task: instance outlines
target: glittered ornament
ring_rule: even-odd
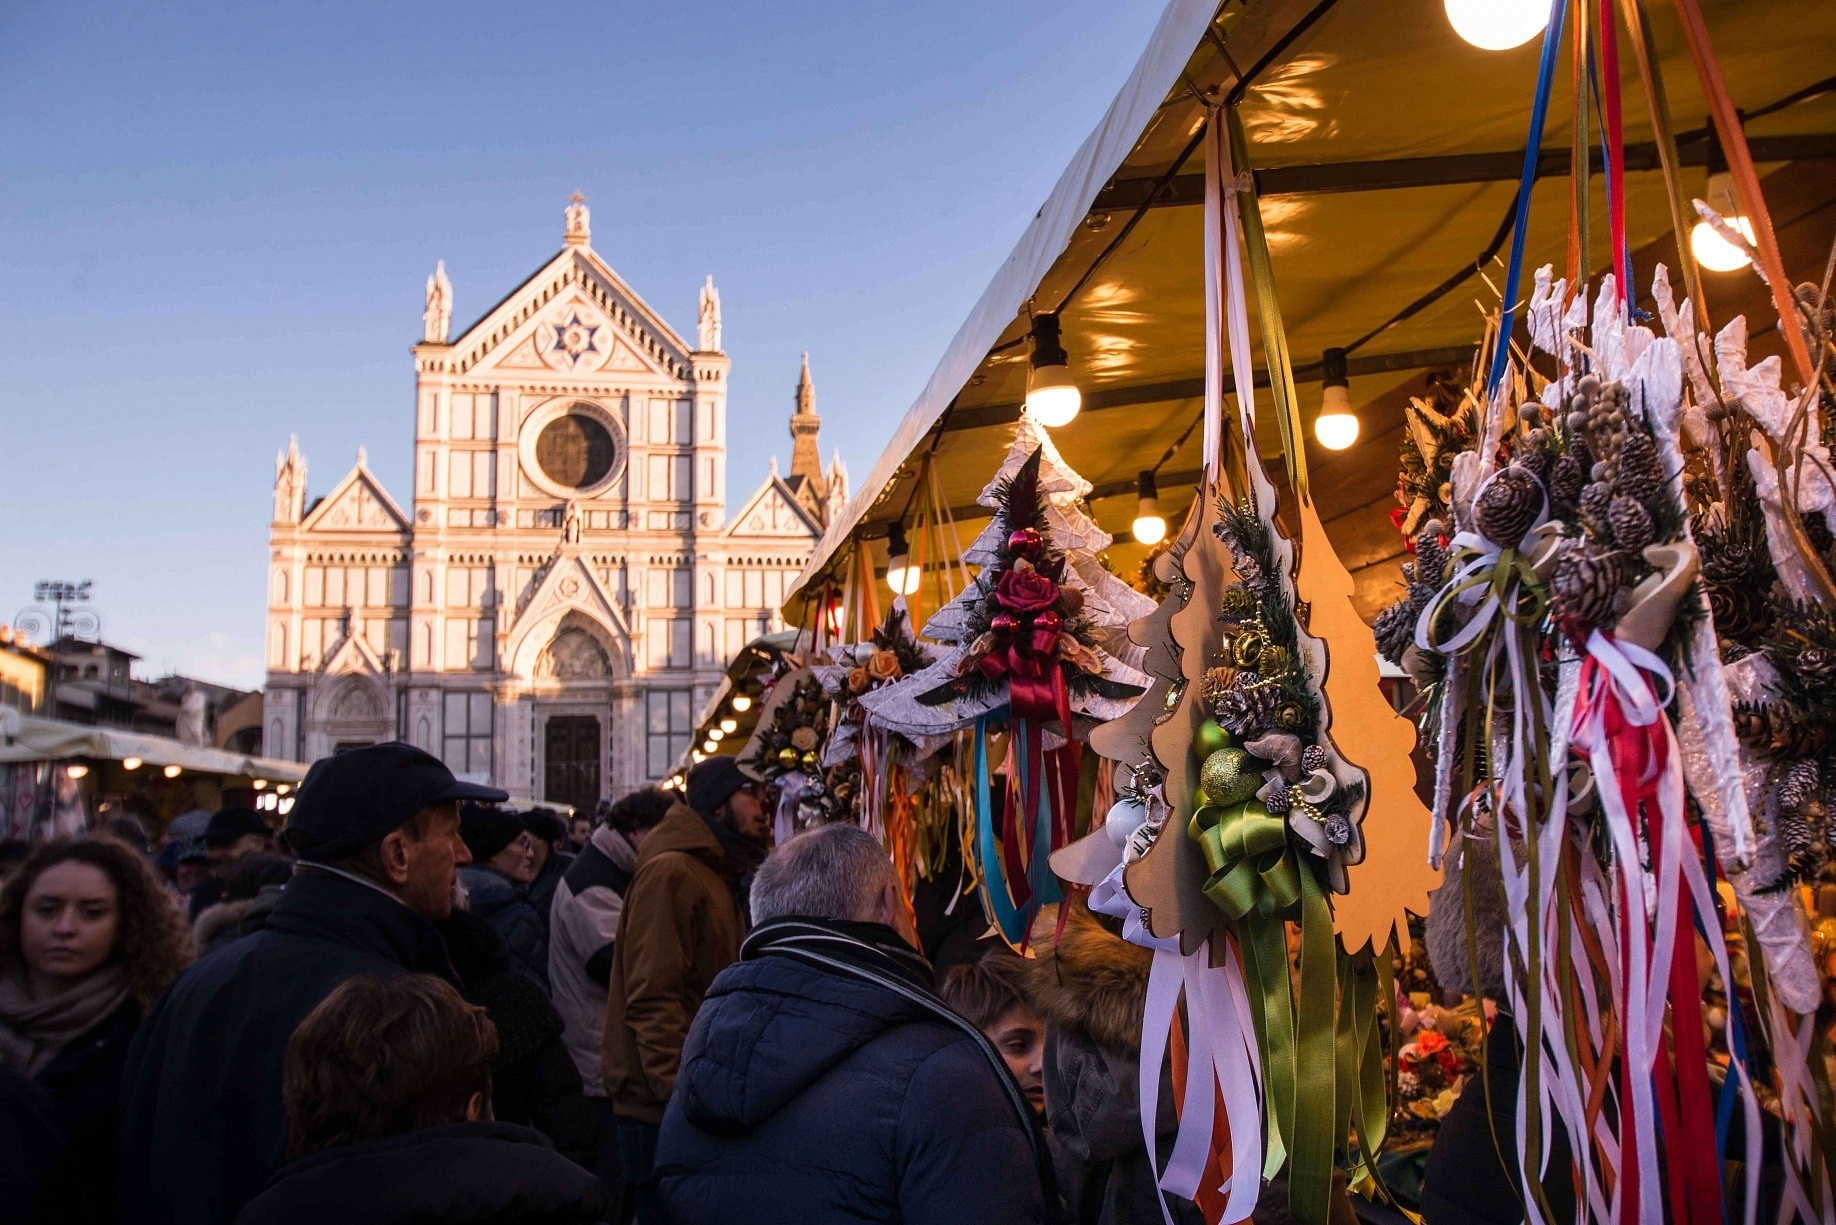
[[[1207,757],[1201,770],[1200,785],[1209,801],[1214,804],[1230,808],[1253,797],[1262,784],[1262,778],[1252,769],[1250,755],[1241,748],[1226,748],[1213,753]]]

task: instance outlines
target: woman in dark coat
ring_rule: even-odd
[[[170,904],[150,863],[130,847],[112,837],[95,836],[40,844],[0,894],[0,1060],[37,1082],[49,1097],[67,1149],[46,1175],[39,1196],[38,1221],[106,1221],[115,1217],[119,1159],[119,1099],[127,1048],[144,1012],[191,958],[191,945],[181,916]]]

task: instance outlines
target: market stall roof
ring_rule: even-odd
[[[911,516],[921,463],[928,456],[966,544],[986,514],[973,501],[1006,445],[1024,397],[1029,311],[1058,313],[1085,411],[1053,436],[1066,460],[1094,483],[1093,513],[1120,540],[1111,562],[1129,574],[1143,551],[1127,541],[1138,471],[1158,468],[1163,512],[1177,525],[1197,475],[1204,349],[1200,134],[1207,99],[1238,100],[1250,144],[1287,332],[1301,382],[1316,382],[1324,349],[1347,348],[1362,437],[1349,451],[1326,452],[1307,439],[1312,485],[1330,536],[1359,583],[1359,605],[1368,616],[1391,597],[1403,548],[1389,521],[1404,403],[1431,368],[1465,370],[1503,278],[1500,258],[1520,175],[1540,40],[1507,52],[1481,51],[1461,41],[1434,0],[1192,0],[1172,0],[1130,77],[953,339],[866,482],[829,528],[787,602],[786,617],[798,622],[815,579],[843,576],[852,540],[870,549],[883,572],[886,528]],[[1830,75],[1836,5],[1776,0],[1702,0],[1711,35],[1759,165],[1787,268],[1801,279],[1820,279],[1836,220],[1836,81]],[[1677,266],[1663,179],[1634,61],[1623,51],[1628,236],[1641,295],[1659,260]],[[1702,93],[1671,5],[1646,5],[1677,132],[1685,191],[1700,195],[1711,152]],[[1525,266],[1565,262],[1570,130],[1565,69],[1543,142]],[[1706,275],[1711,319],[1718,324],[1743,310],[1761,333],[1775,318],[1763,288],[1745,272]],[[1594,224],[1587,262],[1598,271],[1608,264],[1598,141],[1592,151]],[[1272,413],[1264,413],[1263,455],[1280,455]],[[1309,412],[1319,395],[1303,386]]]
[[[148,768],[176,766],[189,772],[291,783],[303,780],[308,769],[304,764],[185,744],[176,740],[102,726],[81,725],[7,711],[14,716],[0,727],[0,764],[64,760],[79,758],[118,762],[137,757]]]
[[[709,730],[725,719],[735,720],[735,731],[723,733],[717,744],[717,754],[736,755],[750,737],[763,705],[764,677],[782,660],[797,649],[799,634],[794,630],[784,630],[758,637],[741,650],[729,665],[725,676],[696,717],[689,746],[671,767],[672,774],[685,772],[694,762],[693,754],[706,742]],[[732,699],[741,693],[747,697],[746,710],[735,710]]]

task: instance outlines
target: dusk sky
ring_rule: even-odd
[[[801,350],[810,351],[826,454],[836,448],[862,480],[963,318],[1133,66],[1162,7],[1158,0],[947,0],[921,6],[866,2],[515,5],[464,3],[175,3],[163,6],[17,0],[0,6],[0,623],[29,603],[35,579],[91,579],[105,638],[142,654],[141,677],[176,671],[253,688],[261,685],[265,562],[274,455],[297,433],[317,497],[348,471],[360,444],[398,502],[409,503],[413,370],[425,278],[443,258],[455,289],[455,334],[561,247],[563,203],[576,188],[590,197],[594,246],[678,331],[694,337],[696,289],[710,272],[721,290],[731,373],[729,508],[763,480],[769,455],[789,456],[786,426]]]

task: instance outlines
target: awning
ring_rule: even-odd
[[[1362,437],[1346,452],[1306,444],[1315,498],[1333,543],[1358,581],[1358,604],[1368,617],[1394,595],[1403,548],[1390,520],[1405,401],[1432,368],[1465,370],[1503,276],[1498,257],[1521,169],[1539,40],[1508,52],[1480,51],[1457,38],[1439,0],[1228,0],[1173,0],[1124,87],[971,312],[856,496],[830,526],[787,601],[786,618],[799,623],[813,579],[845,577],[851,541],[869,548],[883,573],[886,529],[910,514],[920,462],[928,455],[966,543],[987,516],[973,501],[1006,446],[1025,391],[1028,309],[1058,312],[1085,411],[1053,436],[1066,460],[1095,484],[1092,511],[1119,540],[1109,559],[1119,574],[1132,574],[1144,551],[1127,540],[1138,472],[1158,467],[1162,511],[1177,525],[1197,476],[1203,360],[1203,282],[1198,139],[1206,97],[1240,99],[1304,408],[1317,411],[1320,353],[1347,347]],[[1745,119],[1788,271],[1819,280],[1836,226],[1836,102],[1828,51],[1836,42],[1836,5],[1776,0],[1705,0],[1703,6],[1729,88]],[[1635,63],[1622,47],[1629,243],[1641,296],[1659,260],[1677,268],[1666,195]],[[1703,98],[1671,5],[1657,0],[1645,5],[1679,140],[1685,190],[1701,195],[1710,153]],[[1526,264],[1565,262],[1570,129],[1566,67],[1544,140]],[[1704,274],[1712,321],[1745,312],[1759,333],[1775,323],[1767,291],[1748,273]],[[1592,150],[1594,217],[1587,264],[1598,272],[1608,263],[1598,140]],[[1280,455],[1271,413],[1262,453]]]
[[[305,779],[306,764],[183,744],[173,739],[100,726],[75,724],[14,713],[0,729],[0,764],[81,759],[118,762],[138,757],[146,769],[173,766],[195,773],[292,783]]]

